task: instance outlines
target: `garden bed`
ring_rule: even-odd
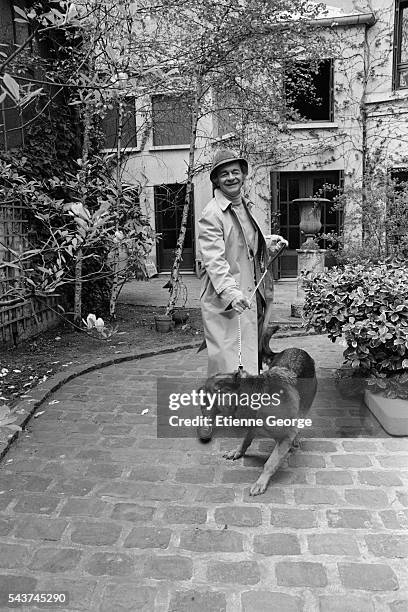
[[[139,306],[119,304],[117,311],[117,333],[107,340],[92,337],[82,332],[74,332],[68,325],[63,324],[30,340],[15,348],[0,348],[0,404],[5,403],[11,406],[41,381],[72,365],[83,364],[114,354],[127,353],[133,350],[148,350],[162,348],[164,336],[167,345],[191,342],[193,338],[201,339],[202,335],[202,325],[200,309],[188,309],[189,315],[188,323],[184,326],[178,326],[172,331],[164,335],[155,331],[154,315],[164,311],[154,306]]]

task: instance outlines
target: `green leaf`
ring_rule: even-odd
[[[21,16],[24,20],[26,22],[28,21],[26,13],[19,7],[15,5],[13,5],[14,12]]]
[[[6,72],[3,76],[3,84],[9,94],[13,99],[16,103],[18,103],[20,98],[20,89],[18,84],[16,80],[7,73]]]

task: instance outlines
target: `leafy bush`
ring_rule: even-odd
[[[344,352],[345,365],[359,371],[359,375],[371,377],[378,387],[389,390],[389,395],[404,396],[404,390],[398,387],[406,388],[406,372],[408,368],[408,269],[395,262],[386,264],[367,266],[360,265],[356,266],[347,265],[343,268],[333,268],[327,273],[318,275],[313,278],[305,278],[306,301],[304,311],[308,327],[320,333],[326,333],[333,342],[338,338],[344,337],[347,347]]]

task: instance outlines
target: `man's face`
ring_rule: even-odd
[[[245,176],[240,166],[239,162],[232,162],[222,166],[218,171],[214,182],[219,189],[228,197],[234,197],[238,195],[244,182]]]

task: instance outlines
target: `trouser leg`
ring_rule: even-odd
[[[262,370],[262,342],[261,344],[264,318],[265,305],[260,293],[257,290],[256,294],[257,306],[257,315],[258,337],[258,370]]]

